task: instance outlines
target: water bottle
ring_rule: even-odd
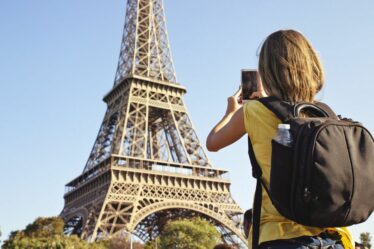
[[[278,134],[275,140],[279,143],[286,146],[291,147],[293,143],[293,140],[292,135],[290,131],[290,125],[288,124],[279,124],[278,127]]]

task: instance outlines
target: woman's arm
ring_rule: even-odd
[[[233,143],[243,136],[246,133],[244,123],[244,117],[242,107],[238,102],[238,97],[241,91],[238,91],[235,95],[228,98],[228,103],[226,112],[224,116],[212,130],[207,138],[206,144],[208,151],[217,151]]]
[[[241,88],[234,95],[228,98],[228,103],[226,112],[224,116],[212,130],[208,136],[206,142],[206,146],[209,151],[217,151],[235,142],[243,136],[246,132],[245,128],[244,121],[243,107],[239,103],[238,99],[241,94]],[[267,96],[265,92],[260,77],[260,79],[257,83],[257,87],[258,91],[253,93],[250,97],[250,99],[262,98]]]

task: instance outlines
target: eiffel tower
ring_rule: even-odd
[[[246,243],[240,228],[241,209],[232,198],[230,192],[230,181],[226,178],[228,171],[212,167],[197,136],[182,98],[186,92],[186,88],[177,83],[168,38],[162,0],[127,0],[126,17],[118,65],[113,87],[103,100],[107,105],[107,109],[91,153],[81,175],[66,185],[65,204],[60,215],[65,219],[65,234],[76,234],[85,240],[92,241],[119,235],[133,234],[144,241],[152,240],[159,235],[167,221],[180,218],[201,217],[213,223],[221,233],[223,241],[244,249]]]

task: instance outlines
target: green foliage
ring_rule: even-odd
[[[173,221],[169,223],[165,226],[165,229],[160,237],[160,243],[159,249],[212,249],[217,243],[220,239],[220,235],[214,226],[208,222],[199,218],[195,218],[190,220],[186,219],[181,220]],[[154,247],[150,247],[151,249],[156,248]]]
[[[161,249],[160,246],[160,239],[158,236],[155,240],[149,241],[144,245],[144,249]]]
[[[38,218],[32,223],[26,226],[24,232],[27,237],[52,237],[54,236],[63,234],[64,222],[61,218],[56,217],[40,218],[42,217]]]
[[[58,217],[51,217],[49,218],[38,218],[32,223],[26,226],[25,230],[16,231],[12,232],[8,239],[3,244],[2,249],[130,249],[130,243],[127,238],[112,238],[111,240],[94,243],[89,243],[75,236],[65,236],[63,233],[64,223],[62,219]],[[199,218],[195,218],[190,220],[185,219],[170,222],[166,225],[164,230],[160,237],[153,241],[149,241],[144,247],[141,243],[133,242],[133,249],[212,249],[220,240],[220,235],[213,225],[206,221]]]
[[[63,220],[59,217],[51,217],[49,218],[37,218],[33,223],[28,225],[24,230],[20,231],[15,231],[11,233],[8,240],[4,241],[2,249],[106,249],[106,242],[102,242],[89,244],[76,236],[64,236],[63,231],[64,224]]]
[[[372,238],[369,232],[364,232],[366,233],[361,233],[360,236],[360,240],[362,244],[366,247],[370,249],[371,247],[371,238]]]

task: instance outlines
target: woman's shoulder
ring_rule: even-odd
[[[280,122],[276,115],[260,102],[255,100],[250,100],[243,105],[244,124],[247,132],[250,136],[256,133],[259,129],[269,131],[267,132],[273,131]]]
[[[261,102],[260,102],[256,100],[248,100],[244,103],[243,107],[246,108],[255,108],[262,105]]]
[[[250,100],[245,103],[244,103],[243,107],[244,115],[250,117],[250,116],[263,117],[275,117],[275,115],[266,107],[259,101],[255,100]]]

